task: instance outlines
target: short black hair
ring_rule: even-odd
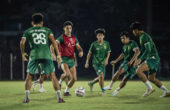
[[[95,34],[98,35],[96,34],[101,33],[105,35],[106,32],[104,28],[99,28],[95,30]]]
[[[44,14],[38,13],[34,13],[32,16],[32,22],[33,20],[34,24],[38,24],[43,21],[44,16],[42,15]]]
[[[134,22],[130,25],[130,29],[132,30],[136,29],[141,30],[143,30],[142,24],[140,22],[136,21]]]
[[[65,21],[63,25],[63,27],[67,27],[65,26],[70,25],[73,27],[73,23],[70,21]]]
[[[129,32],[125,31],[123,31],[120,33],[120,37],[124,35],[129,38],[130,38]]]

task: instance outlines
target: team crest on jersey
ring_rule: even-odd
[[[105,44],[104,47],[105,50],[107,48]]]

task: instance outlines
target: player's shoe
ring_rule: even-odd
[[[59,98],[58,103],[65,103],[65,101],[61,98]]]
[[[93,85],[89,82],[88,81],[89,88],[90,86],[90,90],[92,93],[93,89]]]
[[[43,93],[41,92],[45,92],[47,91],[43,88],[41,88],[40,87],[39,92]]]
[[[112,90],[112,88],[108,86],[104,88],[106,89],[104,90]]]
[[[115,90],[112,94],[112,96],[116,96],[119,92],[120,91]]]
[[[29,103],[31,101],[29,100],[31,99],[27,98],[23,100],[23,103]]]
[[[62,95],[66,96],[70,96],[72,95],[68,92],[64,92],[64,94]]]
[[[164,92],[162,96],[159,97],[170,97],[170,91],[166,92]]]
[[[154,87],[153,89],[147,89],[145,93],[144,92],[143,97],[147,97],[148,96],[154,92],[155,92],[155,91]]]

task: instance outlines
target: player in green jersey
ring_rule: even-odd
[[[110,85],[105,88],[107,90],[112,90],[112,88],[113,84],[114,84],[121,74],[126,73],[123,78],[122,81],[119,86],[112,94],[114,96],[115,96],[119,93],[120,89],[124,87],[129,79],[131,79],[135,76],[136,72],[135,73],[136,68],[132,66],[134,65],[133,64],[135,60],[139,54],[139,49],[137,43],[135,41],[131,40],[130,39],[129,33],[126,31],[122,31],[120,35],[121,41],[123,44],[122,52],[119,57],[115,60],[111,61],[111,64],[115,64],[121,60],[124,59],[122,64],[121,64],[119,68],[113,76],[111,81]]]
[[[90,67],[89,66],[89,61],[92,54],[92,61],[93,67],[95,70],[98,76],[97,78],[96,78],[92,81],[88,83],[90,87],[91,92],[92,91],[94,83],[98,82],[99,80],[99,84],[101,88],[102,92],[102,95],[105,91],[104,86],[104,77],[106,73],[105,67],[106,67],[107,64],[108,66],[108,61],[110,56],[110,52],[111,52],[110,46],[108,42],[104,40],[105,34],[105,30],[101,28],[100,28],[96,30],[95,29],[95,33],[97,37],[97,41],[95,41],[91,44],[88,55],[87,56],[85,67],[86,68]]]
[[[30,54],[29,61],[27,67],[27,76],[25,86],[25,94],[26,96],[24,101],[23,102],[23,103],[27,103],[30,101],[29,98],[30,91],[31,85],[32,77],[35,73],[36,69],[37,69],[39,64],[43,65],[42,66],[42,70],[47,74],[50,74],[51,80],[52,78],[53,86],[54,88],[58,97],[58,99],[59,103],[63,103],[64,101],[61,97],[60,88],[58,82],[58,81],[54,72],[55,70],[51,55],[49,47],[49,40],[51,41],[56,51],[58,56],[56,57],[60,60],[58,61],[62,61],[61,58],[60,53],[56,44],[56,42],[52,33],[50,29],[45,27],[43,27],[43,15],[40,13],[36,13],[32,15],[32,26],[34,26],[30,28],[25,31],[22,38],[20,42],[20,47],[23,61],[27,61],[27,55],[25,52],[25,45],[26,41],[28,41],[30,46]]]
[[[146,84],[148,88],[146,92],[144,93],[143,97],[150,95],[154,90],[150,84],[149,85],[148,80],[155,84],[158,87],[164,91],[162,97],[170,96],[170,92],[161,82],[161,81],[156,78],[156,73],[158,69],[160,60],[156,47],[152,39],[148,34],[143,31],[142,26],[140,22],[133,22],[130,26],[131,29],[134,36],[138,36],[139,38],[140,45],[141,49],[140,48],[141,52],[139,56],[136,60],[134,65],[138,67],[136,71],[137,74],[142,81]],[[147,72],[148,74],[148,78],[144,75],[144,72]]]

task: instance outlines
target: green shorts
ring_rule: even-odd
[[[67,57],[62,57],[62,63],[60,64],[64,64],[63,63],[67,64],[69,68],[72,68],[75,64],[75,63],[74,59],[71,59]]]
[[[104,76],[104,78],[106,73],[105,66],[103,65],[93,65],[93,67],[95,70],[97,74],[98,75],[102,73],[103,71]]]
[[[29,60],[27,67],[27,72],[31,74],[35,74],[36,68],[37,70],[40,65],[40,67],[41,74],[50,74],[51,72],[55,72],[55,68],[52,60],[44,59],[39,59],[35,60]]]
[[[155,59],[151,58],[149,59],[148,59],[144,61],[148,66],[150,70],[149,69],[148,74],[156,73],[158,71],[160,60]]]
[[[130,78],[128,79],[132,79],[136,74],[136,68],[132,66],[130,67],[128,67],[126,62],[123,62],[120,66],[120,68],[124,68],[125,74],[126,72],[125,76],[128,77]]]
[[[44,65],[40,64],[39,63],[37,70],[36,68],[35,74],[45,74],[43,73],[43,69],[42,66]]]

